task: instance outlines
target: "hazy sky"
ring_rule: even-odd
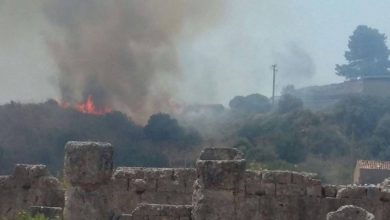
[[[278,1],[260,0],[247,0],[237,1],[227,1],[223,15],[216,24],[190,38],[181,38],[186,40],[177,40],[177,46],[180,68],[183,76],[178,79],[179,89],[175,98],[192,102],[209,103],[219,102],[225,104],[235,95],[245,95],[256,92],[269,96],[271,91],[271,72],[270,67],[274,62],[279,65],[277,84],[278,92],[287,84],[293,84],[297,87],[309,85],[318,85],[343,81],[334,74],[335,63],[345,63],[343,53],[347,48],[348,38],[357,25],[364,24],[378,29],[383,33],[390,35],[390,12],[390,1],[384,0],[369,1],[365,0],[283,0]],[[42,11],[43,0],[0,0],[0,104],[11,100],[35,102],[44,100],[51,97],[59,98],[59,93],[56,83],[58,69],[47,47],[47,37],[50,33],[50,26]],[[191,35],[191,23],[183,28],[183,35]]]

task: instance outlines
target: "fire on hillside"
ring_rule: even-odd
[[[68,103],[70,102],[66,102],[64,101],[60,102],[60,106],[64,108],[69,108],[74,109],[78,111],[86,114],[101,115],[103,115],[112,112],[112,108],[107,106],[102,107],[98,107],[93,100],[92,94],[91,96],[90,94],[84,102],[80,102],[73,104]]]

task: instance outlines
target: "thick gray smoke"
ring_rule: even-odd
[[[126,112],[139,121],[144,121],[151,114],[158,111],[169,111],[171,107],[171,97],[176,91],[176,83],[181,74],[177,65],[177,56],[175,43],[184,38],[190,38],[206,28],[214,22],[219,15],[223,2],[218,0],[210,2],[206,0],[188,1],[166,0],[162,1],[146,0],[115,0],[111,1],[101,0],[53,0],[46,3],[45,12],[52,25],[54,30],[48,39],[49,47],[60,70],[58,81],[63,101],[73,103],[83,101],[90,95],[98,106],[109,106]]]

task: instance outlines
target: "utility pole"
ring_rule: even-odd
[[[275,64],[271,66],[273,73],[273,81],[272,96],[272,104],[274,107],[275,101],[275,84],[276,72],[278,71],[277,69],[277,65]]]

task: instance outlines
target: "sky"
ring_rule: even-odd
[[[293,84],[297,88],[306,86],[342,82],[344,79],[335,75],[334,66],[345,62],[343,55],[347,48],[348,38],[356,27],[362,24],[377,28],[380,32],[390,35],[390,12],[390,1],[382,0],[371,1],[363,0],[281,0],[277,1],[259,0],[245,0],[241,1],[227,0],[223,11],[217,21],[195,34],[191,23],[184,24],[180,34],[189,37],[179,37],[174,41],[181,75],[175,79],[178,88],[174,94],[174,99],[191,103],[221,103],[226,105],[233,96],[257,93],[271,96],[272,73],[270,66],[276,63],[278,67],[276,87],[278,94],[287,84]],[[0,0],[0,104],[12,101],[29,102],[40,102],[50,98],[59,99],[60,95],[57,80],[59,69],[48,47],[47,40],[53,28],[44,13],[43,6],[46,0]]]

